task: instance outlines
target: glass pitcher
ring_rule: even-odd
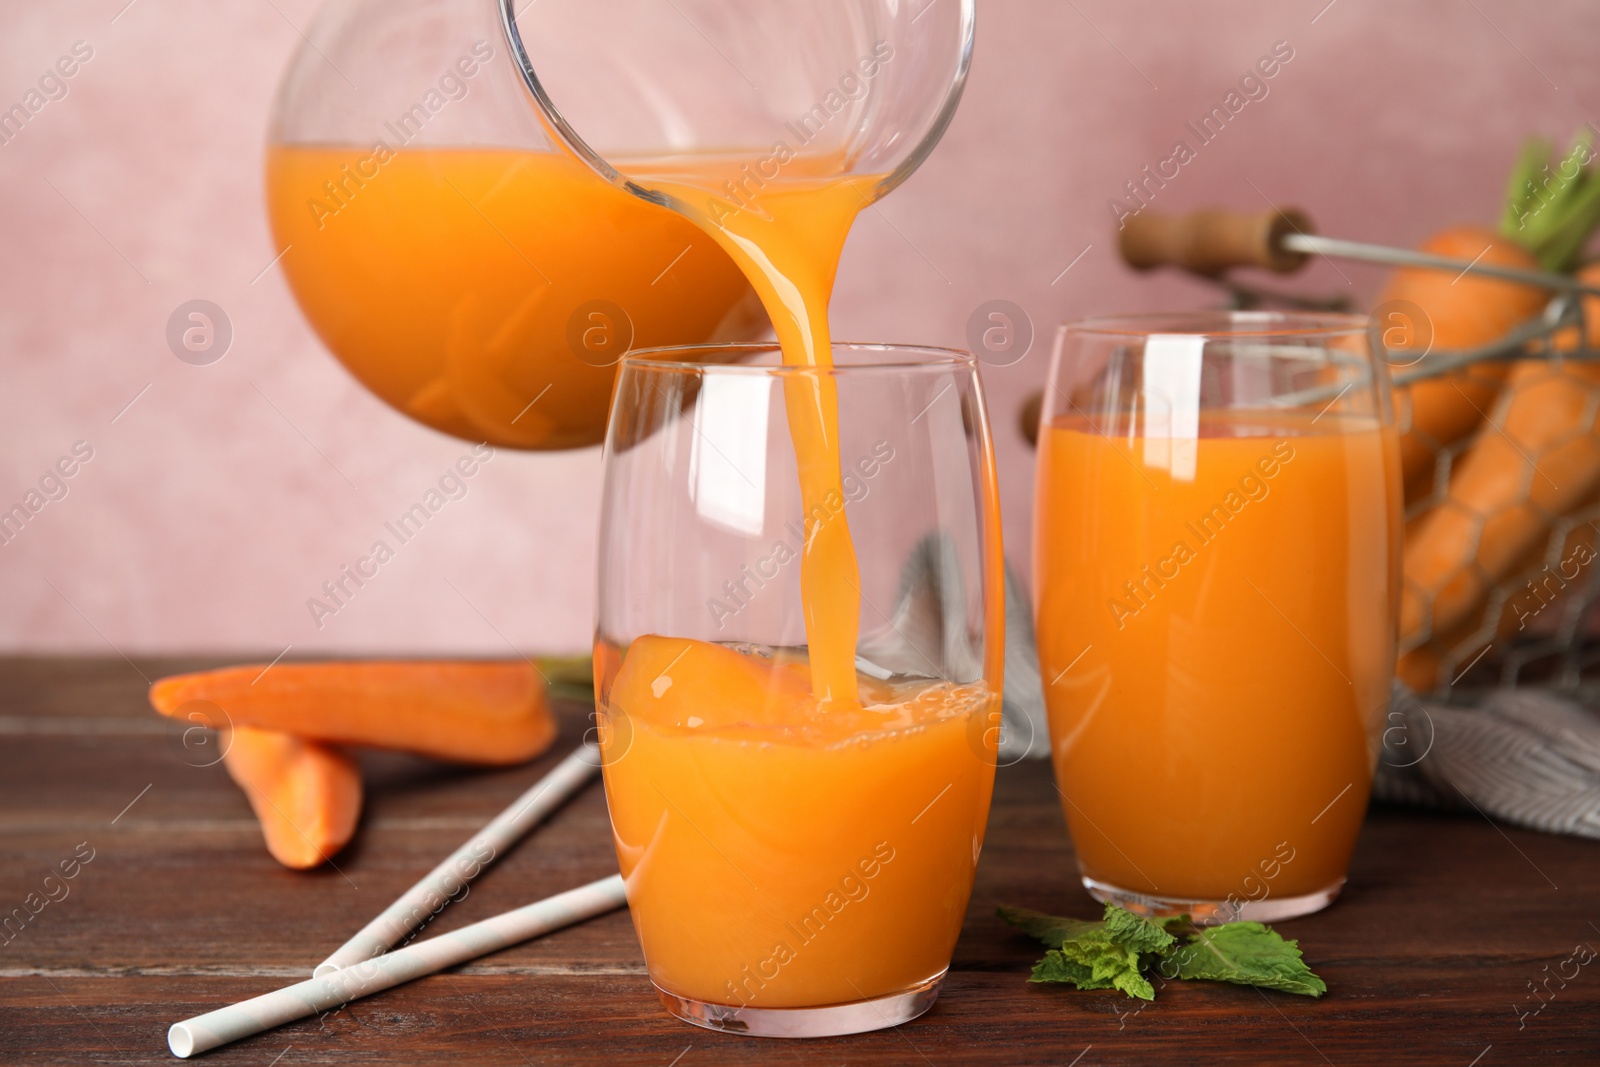
[[[271,121],[266,158],[268,211],[289,287],[323,342],[362,383],[396,409],[435,429],[466,439],[525,449],[578,448],[601,442],[617,363],[630,348],[752,340],[770,328],[760,302],[728,255],[646,178],[664,159],[713,155],[725,161],[724,208],[742,208],[779,169],[795,163],[869,177],[865,195],[876,200],[904,180],[931,150],[953,114],[971,54],[974,0],[720,0],[539,0],[434,0],[328,0],[288,68]]]

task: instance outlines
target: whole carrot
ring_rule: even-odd
[[[452,762],[505,765],[523,762],[545,751],[556,737],[556,726],[542,679],[530,663],[518,662],[414,661],[372,661],[242,666],[160,679],[151,687],[150,701],[160,713],[175,717],[188,702],[202,699],[216,705],[234,725],[274,730],[313,740],[405,750]]]
[[[1414,341],[1431,335],[1430,350],[1468,349],[1492,342],[1541,311],[1549,296],[1545,291],[1526,285],[1471,275],[1456,279],[1444,271],[1405,267],[1394,273],[1380,300],[1406,301],[1421,309],[1427,321],[1411,325]],[[1509,363],[1482,363],[1436,378],[1422,380],[1397,389],[1397,408],[1402,427],[1401,459],[1408,502],[1426,494],[1440,449],[1452,445],[1476,429],[1494,401],[1509,370]],[[1420,251],[1483,264],[1535,269],[1538,265],[1534,256],[1506,237],[1484,227],[1459,226],[1441,232],[1422,244]],[[1399,364],[1407,361],[1404,344],[1393,358]],[[1379,327],[1387,330],[1390,324],[1380,321]]]
[[[1526,146],[1510,178],[1504,214],[1497,230],[1474,226],[1451,227],[1424,243],[1421,250],[1474,263],[1562,272],[1571,270],[1584,243],[1600,221],[1600,184],[1585,167],[1591,151],[1587,134],[1576,140],[1566,157],[1553,161],[1550,144],[1535,139]],[[1428,351],[1469,349],[1493,342],[1541,311],[1550,294],[1537,287],[1475,275],[1411,268],[1396,270],[1380,300],[1409,302],[1423,313],[1419,323],[1408,309],[1384,309],[1377,324],[1403,364],[1406,350],[1427,343]],[[1434,487],[1437,459],[1442,450],[1464,439],[1481,425],[1509,372],[1510,362],[1481,363],[1444,376],[1419,381],[1397,390],[1397,410],[1402,431],[1401,456],[1408,504],[1426,496]],[[1420,365],[1425,367],[1430,356],[1421,356]]]
[[[286,867],[305,870],[321,865],[342,849],[354,834],[362,803],[361,775],[355,762],[348,754],[331,747],[274,731],[237,725],[223,737],[225,769],[244,791],[260,823],[269,853]]]
[[[1401,606],[1402,645],[1417,642],[1424,634],[1450,635],[1480,611],[1491,588],[1508,577],[1549,536],[1554,520],[1600,490],[1600,362],[1519,360],[1507,379],[1502,409],[1458,463],[1444,500],[1418,521],[1405,546]],[[1414,687],[1429,688],[1435,679],[1436,656],[1416,648],[1402,659],[1401,676]],[[1587,347],[1600,349],[1600,298],[1586,298]],[[1572,330],[1553,340],[1558,351],[1576,349],[1579,338]],[[1600,285],[1599,262],[1578,273],[1583,280]]]

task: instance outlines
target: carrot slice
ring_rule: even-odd
[[[236,725],[224,738],[224,763],[231,777],[245,792],[261,826],[269,853],[283,865],[293,869],[308,869],[321,865],[343,848],[354,834],[362,803],[362,785],[358,766],[348,754],[325,745],[274,731]]]
[[[502,765],[521,763],[545,751],[554,742],[556,726],[542,680],[530,664],[451,661],[375,661],[243,666],[161,679],[150,688],[150,703],[164,715],[177,716],[188,702],[204,699],[218,706],[232,724],[280,731],[313,740],[405,750],[451,762]]]

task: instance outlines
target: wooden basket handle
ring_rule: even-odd
[[[1018,417],[1019,430],[1031,446],[1037,447],[1044,395],[1042,390],[1037,390],[1028,395]]]
[[[1162,266],[1178,266],[1200,275],[1213,276],[1234,267],[1251,266],[1282,273],[1292,272],[1302,266],[1308,258],[1305,253],[1284,250],[1279,241],[1288,233],[1314,233],[1310,218],[1296,208],[1249,214],[1206,209],[1182,216],[1163,215],[1146,210],[1127,218],[1120,232],[1119,247],[1124,260],[1135,269],[1146,270]]]

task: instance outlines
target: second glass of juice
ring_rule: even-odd
[[[630,354],[621,366],[606,448],[601,530],[596,685],[605,786],[619,861],[649,973],[669,1011],[697,1025],[758,1036],[810,1037],[878,1029],[916,1017],[933,1003],[965,916],[990,802],[1002,683],[1003,615],[998,509],[989,434],[973,357],[939,350],[837,344],[828,368],[785,366],[773,344]]]
[[[1368,799],[1395,662],[1400,515],[1398,456],[1386,370],[1369,352],[1365,319],[1357,316],[1219,312],[1093,320],[1064,327],[1059,337],[1039,435],[1034,562],[1038,640],[1055,769],[1084,884],[1095,897],[1149,914],[1189,913],[1202,922],[1282,919],[1324,908],[1342,888]]]

